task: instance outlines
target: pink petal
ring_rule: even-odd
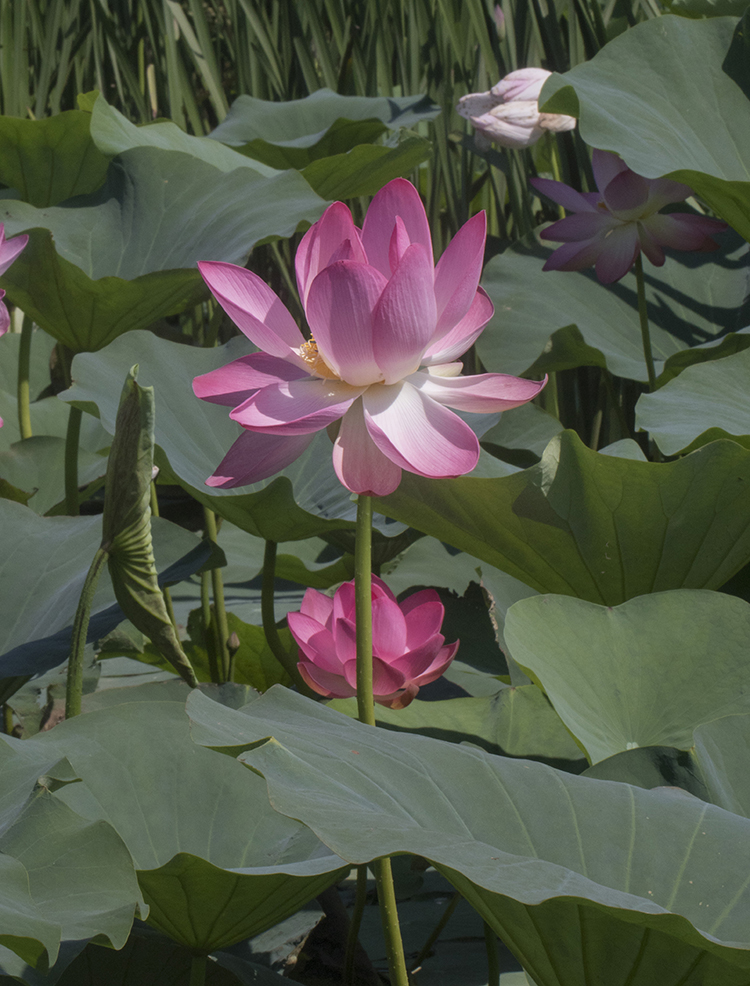
[[[649,199],[650,185],[649,181],[641,176],[627,169],[614,177],[604,190],[603,194],[606,205],[617,218],[626,222],[639,218],[645,210]]]
[[[366,252],[369,264],[377,268],[386,278],[390,278],[392,271],[390,263],[390,243],[397,217],[401,217],[410,242],[421,244],[431,261],[433,257],[431,237],[426,215],[420,197],[413,185],[404,179],[398,178],[390,182],[378,192],[369,206],[362,229],[362,242]]]
[[[344,380],[355,386],[362,386],[382,380],[382,373],[373,354],[373,311],[387,283],[382,274],[372,266],[347,261],[339,261],[325,268],[314,281],[308,293],[307,313],[309,324],[320,354],[331,369]]]
[[[341,620],[347,620],[353,624],[355,620],[356,602],[355,587],[354,580],[341,585],[334,595],[332,617],[334,622]]]
[[[593,265],[597,260],[602,249],[603,238],[598,237],[579,243],[567,243],[555,250],[543,265],[543,271],[555,270],[560,271],[572,271],[585,269]]]
[[[478,337],[494,313],[494,305],[485,291],[479,287],[467,313],[456,326],[441,339],[431,345],[422,358],[422,366],[432,366],[451,362],[468,350]]]
[[[459,647],[460,641],[455,641],[454,643],[444,646],[436,656],[432,664],[416,679],[419,685],[423,686],[436,680],[443,675],[453,660]]]
[[[295,268],[300,297],[305,307],[310,286],[317,275],[334,260],[349,259],[362,263],[366,263],[366,256],[361,242],[359,230],[355,227],[349,208],[340,202],[334,202],[324,213],[320,220],[313,225],[304,236],[297,250],[295,258]],[[343,250],[347,253],[346,257],[342,256]]]
[[[404,686],[405,682],[405,676],[395,668],[386,662],[374,656],[373,659],[373,691],[374,695],[389,695]]]
[[[519,149],[530,147],[537,142],[544,132],[540,125],[540,118],[537,101],[519,101],[498,106],[485,115],[471,119],[472,124],[483,134],[502,146]]]
[[[679,250],[693,250],[704,251],[717,249],[718,245],[711,237],[726,230],[728,225],[721,221],[695,214],[681,213],[656,214],[643,221],[643,225],[659,245]]]
[[[520,406],[532,400],[544,387],[547,380],[539,381],[528,380],[508,375],[491,373],[447,378],[420,372],[409,377],[408,382],[426,396],[439,403],[458,410],[479,413],[490,413],[503,411]]]
[[[580,213],[568,216],[541,230],[539,234],[541,239],[557,242],[581,242],[596,237],[605,235],[607,230],[618,225],[618,221],[611,216],[609,212],[599,211],[595,213],[590,212]]]
[[[542,178],[530,178],[529,183],[541,193],[553,201],[559,203],[567,210],[571,212],[596,212],[596,206],[594,201],[564,183]],[[600,196],[595,196],[596,200]]]
[[[371,438],[364,421],[362,401],[357,400],[342,419],[340,430],[334,445],[333,456],[333,465],[340,482],[347,488],[358,494],[378,496],[385,496],[393,492],[399,485],[401,478],[401,468],[380,451]]]
[[[206,485],[216,488],[231,488],[253,484],[276,474],[297,459],[305,450],[312,440],[312,435],[281,436],[244,432],[233,444],[213,475],[206,480]]]
[[[347,662],[354,662],[356,665],[357,648],[356,643],[356,626],[353,618],[351,619],[334,619],[333,624],[333,637],[337,653],[345,666]]]
[[[220,405],[235,407],[248,398],[252,391],[280,382],[303,378],[307,375],[301,368],[285,360],[260,352],[244,356],[224,366],[194,378],[193,383],[193,390],[196,396],[203,400]]]
[[[310,688],[327,698],[348,698],[356,695],[356,687],[350,686],[342,675],[336,675],[319,668],[312,664],[302,660],[297,666],[301,675]]]
[[[390,661],[403,655],[406,647],[407,631],[406,622],[402,612],[397,603],[384,597],[372,601],[372,618],[373,650],[376,655],[386,661]]]
[[[7,308],[1,299],[5,296],[5,291],[0,289],[0,336],[4,335],[7,331],[10,325],[10,316]]]
[[[422,683],[421,676],[429,672],[438,661],[438,657],[444,644],[444,637],[438,633],[433,635],[419,645],[392,662],[394,668],[404,675],[406,680]]]
[[[230,417],[244,427],[257,432],[279,435],[294,435],[307,434],[318,431],[342,417],[351,404],[362,392],[362,388],[354,388],[342,382],[306,377],[300,380],[284,382],[257,391],[230,413]]]
[[[544,84],[551,75],[549,71],[539,68],[531,67],[512,71],[491,89],[491,93],[506,102],[519,99],[526,100],[538,100]]]
[[[296,352],[304,342],[302,335],[290,313],[269,286],[252,272],[232,264],[223,262],[199,262],[198,267],[205,281],[227,314],[247,337],[260,349],[274,356],[290,359],[304,368],[304,362]]]
[[[325,594],[314,589],[308,589],[304,594],[300,609],[301,613],[315,620],[323,626],[327,626],[333,610],[333,599]]]
[[[437,318],[435,296],[433,285],[434,273],[431,261],[420,244],[412,244],[404,254],[400,264],[382,292],[373,312],[372,333],[373,352],[386,384],[393,384],[418,368],[423,353],[434,335]]]
[[[540,113],[539,118],[539,126],[544,130],[557,133],[573,130],[577,124],[577,119],[563,114]]]
[[[596,183],[599,190],[603,192],[612,180],[619,174],[630,170],[622,159],[616,154],[598,149],[594,149],[592,155],[592,167]]]
[[[437,593],[433,590],[423,590],[407,598],[401,605],[405,618],[407,630],[407,649],[411,650],[421,645],[427,640],[440,632],[445,613],[444,608]]]
[[[20,235],[8,240],[5,239],[4,228],[3,224],[0,224],[0,275],[2,275],[12,264],[28,243],[29,236],[25,234]]]
[[[408,707],[419,692],[419,687],[415,684],[411,683],[393,694],[384,696],[378,695],[374,695],[374,701],[379,704],[394,710],[400,710]]]
[[[479,445],[475,433],[457,416],[421,393],[407,382],[400,385],[370,387],[362,397],[367,429],[378,448],[398,466],[420,475],[431,477],[453,477],[470,472],[476,465],[479,454]]]
[[[596,264],[596,274],[601,283],[612,283],[623,277],[631,268],[639,252],[640,248],[636,224],[629,223],[613,229],[601,243]]]
[[[305,657],[309,661],[317,667],[335,674],[341,674],[343,670],[343,662],[331,632],[309,617],[299,612],[288,614],[288,625],[291,633]]]
[[[657,266],[662,266],[665,261],[665,255],[661,246],[644,223],[638,223],[638,237],[641,250],[651,263]]]
[[[650,190],[650,197],[649,206],[651,211],[657,211],[666,205],[681,202],[688,197],[693,194],[692,189],[687,185],[665,178],[649,180]]]
[[[484,212],[480,212],[462,226],[447,247],[435,269],[434,288],[438,319],[435,334],[431,342],[435,342],[446,334],[464,318],[475,298],[483,264],[486,235],[486,216]]]
[[[399,265],[404,254],[411,244],[403,220],[397,216],[389,246],[389,262],[391,270],[395,271]]]
[[[382,579],[373,574],[371,577],[371,589],[373,599],[384,597],[389,599],[395,603],[397,602],[395,595]]]

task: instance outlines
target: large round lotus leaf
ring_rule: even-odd
[[[90,114],[73,109],[45,119],[29,120],[4,116],[0,117],[0,183],[17,191],[21,199],[40,209],[47,208],[74,196],[93,192],[104,180],[107,168],[107,160],[93,142],[89,132]]]
[[[739,598],[714,592],[684,589],[640,596],[611,609],[568,596],[538,596],[519,601],[508,611],[504,633],[513,658],[543,687],[560,717],[594,763],[634,747],[669,746],[685,750],[692,747],[694,728],[713,719],[750,710],[750,665],[747,660],[746,638],[750,633],[750,605]]]
[[[39,517],[32,510],[7,500],[0,500],[0,528],[3,532],[3,549],[0,560],[0,677],[36,674],[62,663],[69,654],[71,628],[85,578],[101,539],[101,517]],[[198,569],[208,559],[206,548],[195,535],[161,518],[153,518],[152,523],[158,571],[170,581],[179,581]],[[108,574],[103,573],[93,600],[89,639],[96,639],[111,631],[123,618],[122,612],[114,603],[114,594]]]
[[[750,103],[748,99],[750,68],[741,32],[735,38],[736,18],[724,17],[695,21],[672,16],[653,18],[615,38],[591,60],[549,80],[539,100],[546,110],[578,115],[581,136],[591,146],[619,153],[634,171],[652,179],[666,174],[689,185],[723,218],[750,240]]]
[[[119,833],[132,855],[145,898],[151,909],[149,923],[186,946],[206,953],[254,935],[289,915],[340,877],[343,865],[303,824],[277,815],[268,803],[264,781],[230,759],[197,747],[190,739],[189,725],[181,702],[132,702],[79,716],[27,742],[51,743],[66,756],[82,783],[68,784],[54,795],[87,819],[107,821]]]
[[[426,479],[405,473],[399,488],[387,497],[374,499],[375,509],[447,542],[513,576],[532,589],[575,596],[606,605],[616,605],[636,595],[675,588],[719,588],[750,560],[750,452],[733,442],[715,442],[673,463],[652,463],[602,454],[588,449],[573,432],[565,432],[551,441],[539,464],[509,477],[494,479]]]
[[[666,455],[672,455],[690,446],[705,432],[704,441],[724,437],[741,437],[744,445],[750,443],[750,394],[748,390],[748,376],[750,372],[750,351],[746,350],[721,359],[688,367],[676,378],[654,393],[641,395],[637,405],[636,426],[648,431]]]
[[[534,375],[585,365],[606,367],[615,375],[636,380],[647,380],[637,302],[636,276],[632,270],[614,285],[601,285],[593,271],[541,271],[551,251],[531,235],[488,262],[481,281],[496,306],[493,318],[477,341],[477,352],[490,371],[520,374],[529,371]],[[726,236],[720,253],[676,253],[668,257],[662,269],[645,264],[646,293],[653,352],[658,374],[667,358],[750,323],[750,301],[747,296],[747,247],[735,236]]]
[[[110,162],[106,181],[99,191],[69,200],[62,205],[41,210],[21,201],[6,200],[2,209],[7,236],[33,229],[30,243],[1,280],[11,302],[18,305],[48,332],[75,352],[99,350],[124,332],[148,326],[161,317],[180,312],[208,294],[195,266],[198,260],[243,261],[258,240],[292,234],[300,223],[317,221],[326,204],[294,170],[265,177],[246,167],[224,172],[190,154],[152,147],[135,147]]]
[[[671,789],[651,791],[564,773],[534,762],[497,757],[470,747],[367,727],[281,688],[272,690],[243,711],[228,710],[195,692],[187,701],[196,741],[236,752],[266,778],[272,803],[279,812],[303,820],[337,853],[355,864],[383,855],[404,852],[422,855],[438,867],[505,941],[539,986],[624,983],[654,986],[745,986],[750,975],[750,887],[750,821]]]

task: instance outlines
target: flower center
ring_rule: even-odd
[[[328,365],[319,353],[317,344],[312,336],[309,341],[305,341],[300,348],[299,353],[304,360],[309,366],[311,374],[327,379],[341,379]]]

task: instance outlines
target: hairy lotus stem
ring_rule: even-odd
[[[355,549],[355,602],[356,624],[357,668],[356,675],[357,687],[358,716],[360,721],[371,726],[375,726],[373,687],[372,614],[371,566],[372,562],[372,498],[361,494],[358,498]],[[392,986],[408,986],[408,978],[397,911],[395,893],[390,859],[386,857],[370,863],[376,881],[379,906]]]
[[[220,683],[228,681],[230,660],[227,645],[229,634],[225,603],[223,581],[220,568],[212,568],[211,577],[214,604],[213,613],[216,632],[217,650],[217,660],[219,667]],[[204,506],[205,534],[207,539],[215,544],[217,540],[217,533],[216,516],[210,508]]]
[[[83,683],[83,661],[92,602],[101,571],[108,559],[109,553],[105,548],[99,547],[92,562],[83,585],[74,621],[67,677],[65,714],[66,720],[81,713]]]
[[[649,381],[649,389],[652,393],[656,388],[656,376],[652,351],[645,293],[645,286],[641,254],[639,253],[635,262],[635,269],[637,285],[638,308],[642,338],[643,349]]]
[[[22,441],[33,436],[30,414],[30,384],[29,386],[31,342],[33,327],[32,319],[28,315],[24,315],[21,329],[17,384],[17,403],[20,434]]]

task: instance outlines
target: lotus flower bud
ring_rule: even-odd
[[[440,630],[444,616],[444,608],[436,590],[422,590],[408,597],[400,605],[393,594],[379,578],[372,576],[373,641],[373,689],[375,702],[393,709],[405,708],[414,699],[420,687],[439,678],[446,670],[456,654],[458,642],[446,645]],[[332,598],[310,588],[305,594],[300,611],[287,614],[289,628],[300,649],[299,672],[310,688],[327,698],[343,698],[356,696],[356,637],[354,580],[342,585]]]

